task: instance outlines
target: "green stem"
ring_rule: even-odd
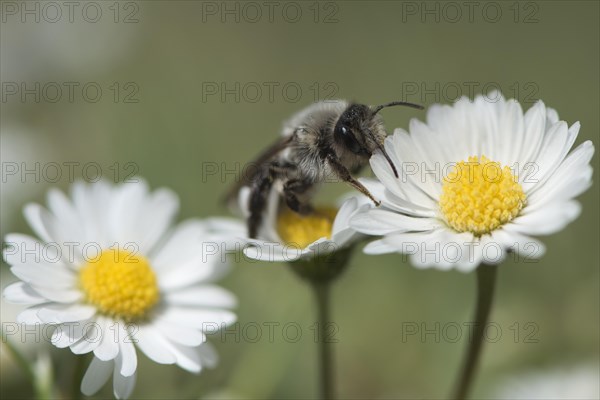
[[[21,353],[11,342],[6,336],[3,329],[0,328],[2,342],[6,347],[8,351],[15,361],[19,366],[25,374],[27,378],[30,382],[33,387],[35,384],[35,376],[32,368],[29,363]]]
[[[73,373],[73,379],[71,383],[71,400],[78,400],[82,398],[81,387],[81,382],[83,378],[86,368],[86,360],[89,358],[85,355],[80,355],[76,357],[76,361]]]
[[[314,282],[313,286],[317,303],[318,321],[319,357],[320,393],[322,399],[330,400],[334,398],[333,391],[333,367],[331,343],[328,337],[328,327],[330,323],[330,282]]]
[[[451,398],[461,400],[466,399],[473,382],[484,339],[485,331],[492,305],[497,271],[497,266],[485,265],[480,265],[477,269],[477,304],[474,317],[474,325],[473,336],[469,342],[463,364],[462,370],[456,388],[455,395]]]

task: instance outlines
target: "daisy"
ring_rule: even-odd
[[[366,187],[382,201],[382,208],[363,211],[351,220],[351,226],[363,233],[383,237],[366,245],[365,252],[371,254],[401,252],[409,255],[414,266],[471,271],[481,263],[498,264],[512,251],[526,258],[540,258],[544,252],[543,244],[531,236],[552,234],[562,229],[580,214],[580,204],[573,199],[590,187],[592,172],[590,161],[595,147],[587,140],[569,153],[581,128],[578,122],[569,127],[566,122],[559,120],[558,113],[539,101],[524,114],[517,100],[505,100],[498,92],[487,96],[478,96],[473,102],[463,97],[452,106],[434,105],[428,110],[426,123],[414,119],[410,121],[409,133],[399,128],[385,142],[385,148],[401,173],[397,179],[384,157],[378,153],[371,158],[371,166],[378,179],[362,181]]]
[[[229,231],[242,242],[244,255],[252,260],[276,262],[287,262],[295,273],[309,284],[313,290],[317,314],[317,329],[319,340],[319,354],[320,398],[333,399],[333,360],[330,343],[327,339],[331,322],[330,303],[330,291],[331,285],[345,269],[348,264],[354,244],[363,236],[350,227],[349,222],[353,216],[372,207],[370,200],[365,197],[347,197],[339,209],[331,207],[317,207],[309,215],[299,215],[285,206],[279,207],[280,195],[276,187],[269,193],[268,206],[258,233],[259,239],[248,238],[246,224],[238,220],[218,221],[214,227],[220,231]],[[243,216],[249,218],[249,210],[250,188],[246,187],[239,192],[238,205]]]
[[[188,371],[198,374],[203,367],[213,367],[217,356],[205,336],[207,328],[223,327],[234,322],[237,317],[229,309],[235,306],[235,298],[227,291],[210,282],[222,274],[224,266],[219,255],[205,255],[202,247],[213,239],[213,233],[204,221],[188,220],[171,229],[171,223],[178,209],[178,197],[167,188],[150,192],[147,183],[141,181],[114,186],[102,181],[92,184],[74,183],[70,198],[58,190],[51,190],[48,195],[48,210],[36,204],[27,205],[24,210],[27,221],[39,238],[18,234],[7,234],[4,258],[20,281],[5,288],[3,294],[8,301],[30,306],[18,315],[18,322],[26,325],[51,324],[57,326],[50,341],[59,348],[69,347],[75,355],[93,352],[94,357],[82,381],[81,390],[86,396],[97,392],[113,374],[114,397],[127,399],[135,385],[138,349],[158,364],[175,364]]]
[[[521,371],[513,376],[504,379],[491,395],[493,399],[520,400],[533,400],[562,399],[567,400],[571,399],[590,400],[600,398],[600,383],[598,378],[600,371],[597,363],[587,363],[570,366],[565,365],[548,369],[541,369],[530,371]]]
[[[21,125],[4,123],[0,127],[0,160],[2,160],[2,178],[0,182],[0,219],[2,223],[0,230],[2,234],[9,232],[12,226],[17,222],[15,217],[23,203],[27,199],[42,194],[45,190],[45,183],[53,178],[50,171],[58,164],[53,161],[59,158],[59,153],[54,143],[41,133]],[[47,168],[47,177],[41,178],[43,168]],[[36,171],[27,175],[26,171]]]
[[[297,214],[286,207],[279,210],[278,192],[272,189],[262,226],[259,232],[259,239],[243,239],[247,245],[243,252],[247,257],[254,260],[291,263],[302,260],[313,260],[327,256],[350,247],[362,236],[350,227],[349,223],[351,218],[358,213],[371,208],[371,204],[367,198],[351,197],[347,196],[339,210],[332,207],[324,207],[318,208],[311,214],[305,216]],[[239,204],[245,218],[250,214],[247,207],[250,194],[250,188],[243,188],[240,193]],[[245,233],[245,225],[241,228]]]

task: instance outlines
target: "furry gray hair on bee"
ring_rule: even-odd
[[[373,107],[367,105],[336,100],[317,102],[298,112],[284,124],[281,137],[256,158],[252,172],[241,177],[226,197],[230,200],[236,198],[240,189],[245,186],[250,186],[251,192],[248,207],[250,214],[247,221],[249,237],[254,238],[258,236],[269,193],[274,187],[280,194],[280,201],[284,202],[291,210],[303,214],[309,214],[313,209],[310,201],[319,184],[334,176],[350,185],[368,197],[377,205],[380,204],[365,187],[352,176],[357,173],[368,163],[370,157],[377,151],[382,153],[398,178],[398,171],[385,150],[383,143],[387,135],[379,111],[387,107],[396,106],[406,106],[418,109],[424,109],[420,105],[397,101]]]

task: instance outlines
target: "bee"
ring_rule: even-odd
[[[280,138],[259,155],[252,164],[252,170],[240,178],[226,197],[230,201],[236,198],[242,187],[247,186],[251,188],[248,207],[249,213],[247,224],[249,237],[256,238],[258,234],[271,190],[276,189],[279,193],[279,199],[295,212],[302,214],[307,214],[313,211],[310,201],[319,185],[332,177],[336,178],[347,183],[379,205],[379,201],[357,180],[353,176],[365,166],[374,152],[381,152],[398,178],[398,173],[396,167],[385,150],[383,143],[387,135],[379,112],[386,107],[397,106],[406,106],[418,109],[424,109],[419,105],[398,101],[388,103],[372,107],[367,105],[347,102],[343,100],[317,102],[300,111],[284,123]]]

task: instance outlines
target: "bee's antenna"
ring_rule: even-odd
[[[420,105],[408,102],[399,101],[395,101],[380,105],[373,108],[373,115],[377,114],[380,111],[384,108],[394,106],[405,106],[421,110],[425,108]],[[369,132],[373,140],[376,142],[378,147],[390,165],[393,171],[396,178],[400,178],[396,167],[386,151],[383,145],[377,142],[372,132]]]
[[[378,142],[373,133],[369,128],[368,130],[369,134],[374,142],[375,142],[378,148],[382,153],[388,162],[392,169],[394,174],[398,180],[399,176],[397,169],[395,165],[389,156],[387,152],[382,144]]]
[[[395,165],[389,156],[384,147],[380,144],[378,144],[378,147],[382,152],[384,156],[390,165],[396,178],[397,178],[398,180],[399,176],[397,169]]]
[[[377,106],[373,108],[373,114],[376,114],[384,108],[394,106],[405,106],[421,110],[425,109],[424,108],[424,107],[420,105],[412,103],[400,101],[396,101],[392,102]]]

